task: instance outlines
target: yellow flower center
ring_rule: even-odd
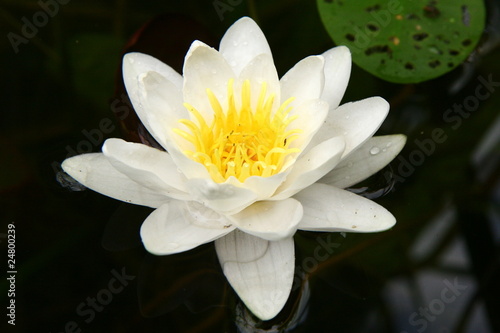
[[[177,128],[173,130],[193,145],[193,151],[183,151],[187,156],[205,166],[215,182],[221,183],[233,176],[241,182],[251,176],[268,177],[280,172],[288,155],[301,151],[297,148],[290,148],[290,144],[302,131],[298,129],[287,130],[288,125],[298,117],[288,115],[292,108],[288,106],[294,98],[289,98],[273,113],[274,94],[267,95],[267,84],[263,82],[254,111],[251,106],[251,89],[249,80],[244,81],[241,93],[241,108],[236,107],[232,78],[227,85],[227,108],[223,108],[217,98],[210,89],[205,90],[214,113],[213,121],[208,125],[203,117],[192,105],[185,102],[184,106],[193,114],[198,124],[188,119],[182,119],[178,121],[187,127],[188,132]]]
[[[249,80],[244,81],[241,92],[241,107],[237,109],[234,96],[233,79],[227,83],[227,108],[223,108],[211,90],[207,88],[207,95],[214,113],[213,121],[209,126],[199,112],[190,104],[184,103],[185,107],[191,112],[198,124],[188,119],[182,119],[178,121],[187,127],[188,132],[175,127],[174,132],[181,136],[193,145],[193,150],[187,150],[183,152],[193,160],[204,165],[215,182],[222,183],[230,177],[236,177],[241,183],[251,176],[268,177],[280,172],[288,155],[299,152],[299,148],[290,148],[290,143],[297,138],[302,131],[298,129],[287,130],[288,125],[298,116],[288,116],[292,108],[287,106],[293,101],[293,97],[287,100],[273,113],[274,94],[267,95],[267,82],[262,83],[255,110],[252,111]]]

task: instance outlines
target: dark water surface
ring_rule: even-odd
[[[180,71],[184,55],[192,39],[200,39],[215,47],[227,27],[238,18],[249,13],[246,3],[236,1],[222,14],[211,1],[166,2],[92,1],[61,1],[48,20],[32,31],[22,26],[42,9],[36,1],[5,1],[0,8],[2,32],[28,36],[14,45],[4,37],[0,55],[2,62],[2,106],[0,126],[1,263],[3,278],[1,297],[4,310],[15,299],[15,327],[8,324],[9,316],[1,317],[2,332],[236,332],[441,332],[500,332],[500,64],[498,5],[491,1],[490,23],[480,46],[470,61],[443,77],[416,85],[390,84],[377,79],[355,66],[344,102],[380,95],[391,103],[391,111],[378,134],[406,133],[409,141],[400,155],[384,170],[351,190],[376,200],[394,214],[398,221],[394,229],[378,234],[351,234],[298,232],[295,237],[297,270],[292,295],[282,314],[269,323],[256,322],[245,310],[223,276],[212,243],[182,254],[159,258],[145,252],[139,237],[139,227],[151,209],[128,205],[87,190],[60,172],[60,164],[67,156],[99,150],[106,137],[122,137],[133,141],[145,136],[126,101],[119,71],[122,53],[137,50],[155,55]],[[313,1],[296,1],[257,5],[261,27],[268,37],[280,75],[306,55],[322,53],[333,45],[322,27]],[[9,229],[15,230],[15,268],[7,268],[7,249]],[[10,276],[15,275],[15,296],[7,296],[12,286]]]

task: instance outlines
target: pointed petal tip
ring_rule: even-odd
[[[61,169],[62,167],[63,171],[67,172],[67,169],[71,168],[71,161],[69,161],[73,158],[72,157],[68,157],[70,158],[66,158],[61,164]]]
[[[87,159],[91,157],[90,154],[81,154],[83,155],[78,155],[67,158],[61,163],[61,166],[62,170],[71,176],[76,179],[75,176],[77,172],[81,172],[82,169],[87,169],[87,165],[85,162]],[[101,154],[99,153],[93,153],[94,155],[97,154]]]
[[[242,22],[252,22],[256,24],[256,23],[251,17],[247,16],[244,16],[242,17],[236,21],[235,21],[234,25],[235,24]]]
[[[251,309],[247,304],[247,306],[252,313],[257,317],[263,321],[267,321],[272,319],[278,315],[281,311],[283,308],[285,304],[281,305],[282,304],[275,304],[269,301],[267,305],[265,302],[260,304],[255,304]]]
[[[394,227],[397,221],[393,214],[383,207],[382,208],[382,212],[379,212],[382,217],[374,217],[373,224],[364,226],[365,227],[359,227],[349,231],[351,232],[362,233],[374,233],[383,232],[388,230]]]
[[[372,103],[380,105],[379,107],[383,108],[381,107],[387,108],[387,111],[390,107],[390,105],[387,100],[380,96],[373,96],[375,97],[371,97],[364,99],[367,100],[371,100],[372,102]]]
[[[200,49],[212,49],[213,51],[213,47],[210,46],[199,40],[194,40],[191,44],[185,56],[184,67],[186,64],[186,60],[192,56],[194,52],[199,52]]]
[[[159,60],[150,55],[139,52],[129,52],[124,55],[122,59],[122,68],[123,72],[129,71],[133,70],[138,63],[141,67],[142,66],[144,62],[146,64],[150,64],[151,68],[154,68],[154,64],[155,62],[159,62]]]
[[[325,53],[332,51],[336,52],[338,57],[348,57],[350,61],[352,54],[350,50],[347,46],[341,45],[333,48],[326,52]]]
[[[398,136],[402,142],[403,146],[406,144],[407,140],[407,136],[404,134],[396,134],[397,138]]]
[[[386,230],[394,226],[396,222],[395,217],[384,207],[373,201],[344,190],[331,186],[319,183],[316,183],[295,195],[295,199],[299,200],[302,204],[304,208],[304,217],[298,227],[299,230],[319,231],[328,232],[352,232],[359,233],[378,232]]]
[[[123,55],[123,59],[124,63],[128,63],[132,64],[139,55],[143,55],[142,53],[136,52],[130,52]]]
[[[331,171],[318,182],[340,188],[346,188],[358,183],[378,172],[390,163],[402,150],[406,142],[406,136],[401,134],[394,135],[376,136],[369,139],[355,150],[352,154],[345,158]],[[379,154],[373,155],[371,152],[374,147],[381,147]]]

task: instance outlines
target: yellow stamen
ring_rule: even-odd
[[[188,129],[184,130],[177,128],[172,130],[193,145],[193,151],[183,151],[188,157],[204,165],[215,182],[221,183],[233,176],[243,183],[248,177],[255,176],[268,177],[280,172],[289,154],[301,152],[298,148],[290,148],[290,143],[297,139],[302,131],[298,129],[286,130],[290,123],[297,119],[297,116],[289,116],[291,109],[288,105],[293,101],[293,97],[287,100],[273,113],[274,94],[267,95],[267,82],[262,83],[255,110],[252,110],[251,99],[251,85],[249,80],[244,80],[241,91],[241,107],[237,110],[233,85],[234,81],[230,79],[227,85],[227,108],[225,109],[211,90],[207,89],[208,100],[214,113],[213,121],[209,126],[199,111],[188,103],[183,104],[197,122],[187,119],[178,120]]]

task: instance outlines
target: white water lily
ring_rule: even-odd
[[[199,41],[193,42],[186,56],[182,75],[153,57],[138,53],[126,54],[123,61],[123,75],[127,91],[141,122],[166,151],[117,139],[109,139],[103,144],[102,152],[71,157],[63,162],[63,169],[82,184],[102,194],[130,203],[156,208],[141,226],[142,241],[147,250],[156,255],[178,254],[213,240],[224,273],[239,297],[256,316],[264,320],[272,318],[282,309],[290,293],[295,265],[293,235],[297,230],[359,232],[375,232],[392,228],[396,219],[380,205],[343,189],[363,180],[383,168],[400,152],[406,140],[403,135],[372,137],[387,115],[390,106],[383,98],[375,97],[338,106],[348,83],[351,66],[350,51],[345,47],[332,48],[321,55],[304,58],[279,80],[267,40],[254,20],[245,17],[233,24],[223,37],[218,51]]]

